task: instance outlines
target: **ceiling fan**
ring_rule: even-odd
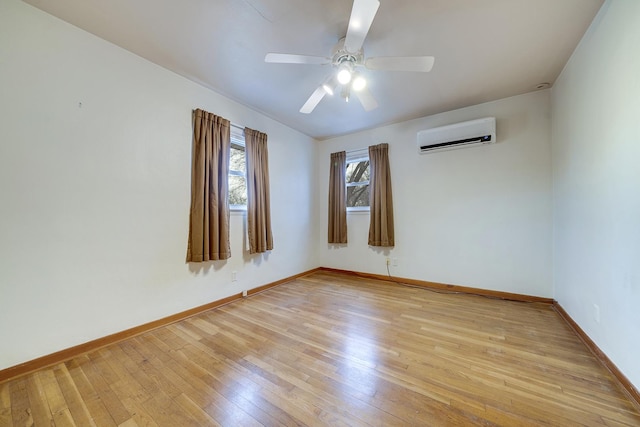
[[[358,68],[363,67],[372,70],[428,72],[432,69],[435,58],[430,56],[394,57],[379,57],[365,58],[363,50],[363,44],[380,4],[379,0],[354,0],[346,36],[338,41],[332,51],[331,57],[276,53],[268,53],[265,58],[265,62],[272,63],[306,64],[319,65],[331,64],[335,70],[311,95],[299,111],[309,115],[326,95],[333,95],[340,84],[341,96],[348,102],[352,91],[359,100],[366,112],[379,107],[377,102],[367,87],[367,83],[363,76],[358,72]]]

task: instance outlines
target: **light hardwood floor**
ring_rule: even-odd
[[[447,295],[390,283],[321,271],[225,306],[139,336],[0,385],[0,426],[156,426],[228,426],[323,425],[340,426],[539,425],[640,426],[640,413],[607,372],[549,305],[512,302],[467,295]]]

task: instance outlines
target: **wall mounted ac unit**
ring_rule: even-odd
[[[496,122],[495,117],[489,117],[425,130],[417,132],[417,145],[421,154],[454,149],[481,144],[488,144],[496,142]]]

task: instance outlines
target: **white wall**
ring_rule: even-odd
[[[0,11],[0,369],[156,319],[317,267],[312,244],[315,225],[315,143],[312,139],[17,0],[1,0]],[[216,262],[198,266],[185,264],[190,198],[191,137],[191,110],[199,107],[269,135],[274,250],[267,256],[249,256],[243,253],[243,214],[231,214],[232,258],[226,262]],[[232,270],[237,270],[238,281],[231,283]]]
[[[390,269],[394,276],[546,297],[553,297],[551,274],[551,197],[550,108],[549,91],[541,91],[497,101],[323,141],[319,146],[317,163],[320,204],[320,264],[329,267],[386,275],[385,256],[398,259],[398,266]],[[394,250],[386,251],[367,247],[369,213],[348,213],[348,245],[335,247],[326,243],[329,158],[331,152],[358,149],[384,142],[390,143],[390,163],[392,175],[396,237]],[[497,144],[419,155],[416,144],[416,134],[419,130],[494,115],[497,119]]]
[[[554,276],[556,298],[569,314],[636,386],[640,389],[640,333],[640,121],[640,3],[636,0],[617,0],[606,2],[554,86],[552,92],[553,120]],[[600,318],[598,323],[595,306],[599,306]]]

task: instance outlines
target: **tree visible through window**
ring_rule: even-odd
[[[232,132],[231,139],[230,161],[229,168],[229,204],[233,207],[245,207],[247,204],[246,166],[244,135],[241,133]]]
[[[352,207],[369,207],[369,183],[370,175],[369,158],[366,159],[362,159],[347,161],[346,170],[347,202],[346,204],[347,208]]]

